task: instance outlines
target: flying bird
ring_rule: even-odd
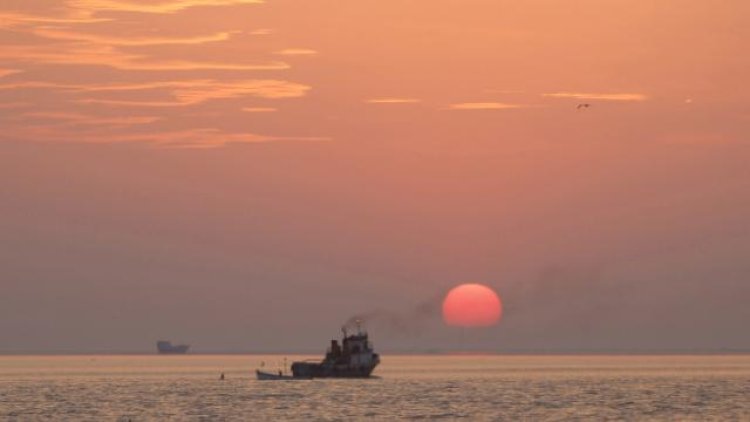
[[[577,105],[577,110],[586,109],[591,107],[592,105],[588,103],[582,103]]]

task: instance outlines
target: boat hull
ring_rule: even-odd
[[[322,378],[366,378],[370,377],[375,368],[379,363],[378,355],[374,355],[374,359],[367,364],[363,364],[354,366],[350,365],[329,365],[325,363],[295,362],[292,366],[292,371],[295,377]]]
[[[256,370],[256,376],[257,380],[265,381],[270,380],[292,380],[309,379],[311,378],[299,377],[275,373],[271,373],[258,370]]]
[[[185,354],[188,352],[190,345],[173,345],[168,341],[158,341],[157,344],[157,350],[159,354]]]

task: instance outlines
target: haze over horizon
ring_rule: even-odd
[[[162,338],[193,344],[194,351],[322,351],[349,317],[380,314],[369,327],[377,350],[610,351],[750,350],[750,165],[750,87],[747,83],[750,3],[739,0],[634,2],[630,1],[390,0],[62,0],[58,2],[3,0],[0,15],[0,353],[148,352]],[[487,284],[502,296],[504,315],[496,327],[458,330],[442,324],[438,303],[450,288],[466,281]]]

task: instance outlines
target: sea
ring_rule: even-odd
[[[161,356],[132,355],[60,356],[0,356],[0,420],[17,421],[273,421],[430,420],[505,421],[617,420],[648,421],[750,421],[750,355],[642,356],[598,355],[460,355],[384,355],[373,379],[268,381],[255,380],[255,368],[275,371],[297,359],[307,359],[313,356],[209,355]]]

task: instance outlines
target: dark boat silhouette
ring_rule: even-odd
[[[331,345],[322,361],[310,361],[294,362],[291,367],[292,375],[287,375],[284,370],[275,373],[256,370],[256,376],[258,380],[312,379],[317,378],[365,378],[370,377],[372,372],[380,362],[380,356],[374,352],[372,344],[368,340],[368,333],[362,330],[358,322],[356,334],[348,334],[346,328],[342,328],[343,336],[341,345],[337,340],[331,340]]]
[[[159,354],[186,354],[190,346],[188,345],[174,345],[169,341],[161,340],[157,342],[157,349]]]

